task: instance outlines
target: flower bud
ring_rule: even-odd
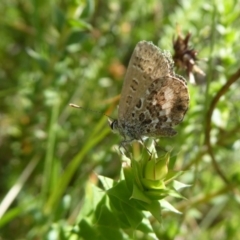
[[[161,157],[158,159],[152,159],[146,163],[144,171],[144,176],[146,179],[153,180],[163,180],[167,174],[168,172],[168,171],[169,153],[165,154],[167,155]]]
[[[165,185],[163,181],[166,176],[168,172],[169,153],[167,153],[167,154],[157,159],[152,159],[145,164],[143,171],[143,175],[142,184],[148,189],[161,189],[165,188]]]

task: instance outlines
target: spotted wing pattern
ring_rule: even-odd
[[[170,56],[168,52],[161,52],[160,49],[153,45],[151,42],[142,41],[137,44],[131,57],[125,77],[121,94],[118,113],[118,120],[123,121],[131,117],[131,113],[138,101],[145,93],[146,89],[148,89],[151,84],[155,79],[160,78],[164,76],[173,75],[173,63]]]
[[[128,121],[124,123],[129,126],[133,123],[136,125],[132,129],[134,138],[140,139],[142,135],[143,136],[150,136],[154,137],[161,136],[165,136],[169,137],[175,135],[176,131],[172,127],[180,123],[183,119],[186,112],[188,108],[189,102],[189,97],[186,85],[183,81],[176,77],[168,76],[169,77],[164,77],[154,80],[143,96],[139,100],[132,112],[132,118],[130,122]]]

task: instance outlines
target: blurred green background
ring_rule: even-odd
[[[186,170],[180,181],[193,186],[182,192],[187,199],[170,201],[182,214],[164,213],[163,221],[156,234],[161,239],[240,239],[239,225],[240,221],[240,194],[239,190],[240,176],[240,88],[238,71],[240,64],[240,1],[236,0],[205,1],[201,0],[189,1],[126,0],[46,1],[2,0],[0,4],[1,21],[0,60],[0,239],[64,239],[59,232],[68,227],[76,225],[80,218],[85,194],[85,186],[90,182],[97,185],[97,173],[118,180],[121,168],[121,157],[116,151],[121,138],[110,131],[105,114],[116,118],[118,100],[128,61],[137,42],[141,40],[152,41],[161,48],[173,52],[172,40],[177,36],[177,25],[184,35],[191,31],[190,45],[198,51],[198,66],[207,74],[201,84],[196,85],[188,84],[191,98],[189,110],[183,122],[177,127],[178,135],[170,139],[160,139],[159,146],[167,150],[172,149],[172,155],[176,157],[176,168]],[[71,102],[95,111],[73,109],[67,105]],[[211,105],[216,94],[221,96],[215,105]],[[213,110],[209,129],[209,108]],[[232,85],[226,85],[233,75]],[[221,92],[222,86],[226,86],[226,91]],[[212,147],[208,146],[208,136]],[[182,73],[187,80],[187,73]]]

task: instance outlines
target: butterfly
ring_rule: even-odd
[[[112,130],[121,134],[124,139],[121,144],[122,145],[128,144],[135,140],[138,141],[143,141],[143,137],[173,137],[177,132],[172,128],[181,122],[188,109],[189,103],[189,95],[187,85],[184,78],[174,73],[173,68],[174,64],[170,53],[162,51],[151,42],[144,41],[140,41],[136,46],[131,57],[127,70],[122,88],[118,111],[118,119],[114,120],[109,120],[109,124]]]

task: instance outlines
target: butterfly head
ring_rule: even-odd
[[[114,120],[108,118],[108,122],[111,129],[114,133],[118,133],[119,131],[119,129],[118,120],[114,119]]]

